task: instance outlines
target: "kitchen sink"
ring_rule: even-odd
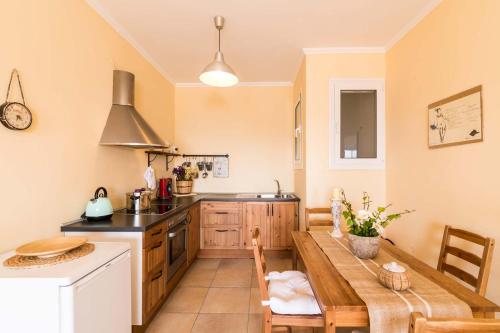
[[[258,193],[254,194],[238,194],[237,197],[240,198],[249,198],[268,199],[290,199],[295,198],[295,196],[291,194],[281,194],[261,193]]]

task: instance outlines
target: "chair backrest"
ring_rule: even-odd
[[[442,272],[447,272],[453,275],[474,287],[476,292],[481,296],[485,296],[490,271],[494,245],[494,240],[490,238],[486,238],[468,231],[453,228],[447,225],[445,228],[442,243],[437,269]],[[481,257],[469,252],[450,245],[450,239],[452,236],[477,244],[483,247],[483,252]],[[479,267],[479,272],[477,277],[457,267],[446,262],[448,253]]]
[[[331,211],[332,213],[331,208],[306,208],[305,211],[305,222],[306,230],[309,231],[311,227],[320,226],[332,226],[333,222],[333,218],[331,215]],[[315,218],[310,215],[317,215],[319,214],[324,215],[326,214],[330,214],[330,215],[327,219],[323,216],[323,218]]]
[[[269,301],[268,288],[268,283],[265,279],[266,269],[266,264],[263,247],[261,243],[260,232],[259,228],[255,228],[252,235],[252,245],[254,254],[254,258],[256,266],[257,276],[261,297],[261,301]]]
[[[461,333],[500,332],[500,320],[490,319],[472,319],[450,318],[426,319],[420,312],[412,312],[410,322],[409,333]]]

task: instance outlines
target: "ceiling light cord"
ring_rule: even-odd
[[[220,53],[221,47],[221,29],[218,29],[218,50]]]

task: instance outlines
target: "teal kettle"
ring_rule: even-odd
[[[107,195],[107,191],[104,187],[100,187],[95,191],[94,198],[90,200],[87,204],[86,209],[84,214],[86,219],[92,221],[96,221],[108,219],[113,215],[113,209],[110,201]]]

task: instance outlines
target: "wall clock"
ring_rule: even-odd
[[[5,103],[0,106],[0,122],[7,128],[13,130],[24,130],[30,127],[32,120],[32,115],[30,111],[26,105],[22,89],[20,78],[18,72],[14,69],[11,74]],[[15,75],[19,86],[20,93],[22,98],[22,102],[9,102],[9,96],[11,89],[11,85]]]

